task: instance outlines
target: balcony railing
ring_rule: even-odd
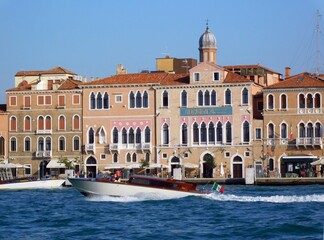
[[[322,137],[317,137],[309,138],[311,137],[307,137],[303,138],[297,138],[296,141],[296,145],[299,146],[305,146],[303,147],[310,146],[320,146],[322,148],[323,143],[322,142]]]
[[[95,153],[95,144],[85,144],[85,150],[86,152],[90,152],[90,151],[94,153]]]
[[[52,152],[51,150],[48,150],[44,151],[36,151],[35,156],[37,158],[48,158],[52,156]]]

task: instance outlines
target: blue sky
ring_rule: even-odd
[[[291,67],[292,74],[308,71],[314,72],[316,64],[316,9],[322,13],[320,42],[321,56],[321,69],[323,73],[324,39],[324,0],[318,0],[170,0],[156,1],[150,0],[0,0],[0,103],[5,103],[5,90],[14,87],[14,74],[22,70],[45,70],[60,66],[86,77],[106,77],[115,74],[117,65],[121,63],[131,73],[147,70],[155,70],[155,59],[167,55],[178,58],[198,58],[198,40],[205,30],[207,18],[211,30],[217,38],[217,60],[219,65],[252,64],[260,64],[283,74],[286,66]]]

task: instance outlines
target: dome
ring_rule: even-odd
[[[204,34],[200,37],[199,42],[199,48],[216,48],[216,38],[212,32],[210,31],[208,26],[207,26],[205,31]]]

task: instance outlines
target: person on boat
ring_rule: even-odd
[[[120,181],[121,175],[121,171],[119,170],[117,170],[115,174],[115,177],[116,181]]]

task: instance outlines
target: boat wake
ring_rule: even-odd
[[[164,200],[177,199],[182,197],[172,197],[155,193],[141,193],[143,194],[138,194],[131,196],[124,196],[120,197],[106,196],[101,195],[88,197],[87,199],[88,201],[101,202],[132,202],[151,201],[159,201]]]
[[[241,196],[230,194],[224,194],[212,193],[205,196],[204,195],[205,198],[217,201],[221,201],[250,202],[259,202],[280,203],[289,203],[296,202],[300,203],[307,202],[324,202],[324,194],[301,195],[284,195],[262,196],[247,196],[241,195]]]

